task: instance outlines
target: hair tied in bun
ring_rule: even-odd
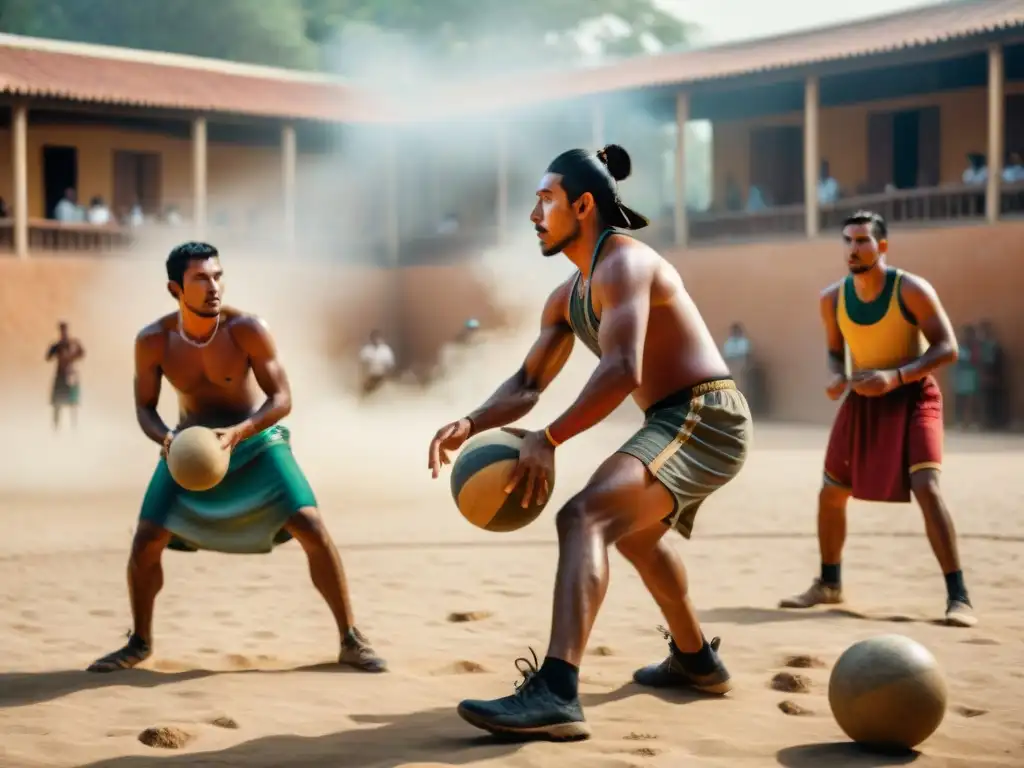
[[[607,167],[610,174],[615,181],[621,181],[629,177],[631,170],[631,160],[627,151],[622,147],[616,144],[608,144],[596,153],[599,160]]]

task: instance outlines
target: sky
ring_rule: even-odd
[[[858,0],[843,2],[839,0],[775,0],[769,3],[762,0],[658,0],[659,6],[702,27],[702,44],[713,44],[767,36],[859,19],[867,17],[936,4],[936,0]]]

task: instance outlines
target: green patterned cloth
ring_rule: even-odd
[[[292,454],[288,429],[277,424],[237,444],[232,454],[227,475],[218,485],[208,491],[198,492],[185,490],[174,481],[164,459],[159,461],[142,502],[139,519],[159,526],[173,533],[170,548],[182,551],[202,550],[241,554],[266,553],[292,537],[282,528],[286,521],[300,509],[318,505],[314,493]]]

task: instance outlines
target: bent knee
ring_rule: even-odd
[[[620,554],[628,561],[632,563],[640,562],[650,557],[662,541],[665,533],[669,530],[667,526],[660,526],[635,533],[618,540],[615,545]]]
[[[823,483],[819,493],[819,502],[821,506],[830,508],[835,507],[844,507],[851,494],[850,489],[836,484],[826,479]]]
[[[594,522],[592,508],[588,505],[584,494],[579,494],[567,502],[557,513],[555,518],[557,531],[561,536],[577,529],[588,526]]]
[[[164,528],[147,522],[141,522],[135,532],[131,548],[131,556],[133,560],[157,559],[169,543],[171,538],[170,532]]]
[[[910,479],[912,492],[917,500],[922,503],[932,501],[939,499],[940,495],[939,472],[933,469],[922,469],[912,474]]]
[[[323,519],[315,508],[303,508],[291,516],[285,524],[284,528],[297,540],[302,544],[310,543],[314,544],[326,542],[329,538]]]
[[[584,492],[571,499],[556,515],[556,528],[560,538],[598,533],[609,544],[619,541],[630,532],[631,521],[616,514],[614,510]]]

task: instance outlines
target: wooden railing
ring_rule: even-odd
[[[114,251],[128,247],[133,243],[136,231],[132,228],[115,225],[99,225],[84,223],[69,223],[46,219],[30,218],[28,224],[28,244],[30,250],[53,252],[79,252]],[[0,250],[13,251],[13,236],[14,222],[12,218],[0,219]]]
[[[689,220],[689,238],[691,243],[715,240],[744,239],[778,236],[794,236],[805,232],[805,210],[803,205],[790,205],[749,212],[745,211],[696,213],[691,212]]]
[[[1012,184],[1003,184],[1001,191],[1001,203],[1000,208],[1002,216],[1013,217],[1017,217],[1024,216],[1024,181]]]
[[[858,210],[870,210],[880,214],[891,224],[927,224],[965,220],[977,220],[985,217],[985,187],[957,185],[900,190],[843,198],[833,204],[820,206],[820,226],[823,231],[837,230],[846,217]]]
[[[837,231],[845,217],[860,209],[874,210],[884,216],[889,223],[904,226],[980,220],[985,217],[985,190],[976,186],[946,185],[938,187],[903,190],[845,198],[820,208],[820,231]],[[163,252],[194,235],[188,225],[146,224],[139,227],[58,222],[53,220],[33,218],[29,220],[29,250],[35,252],[64,253],[111,253],[141,248]],[[790,205],[749,212],[689,212],[689,241],[693,246],[719,241],[802,236],[806,225],[804,205]],[[495,248],[499,241],[496,227],[483,227],[447,234],[405,238],[400,244],[400,264],[440,263],[465,258],[467,253]],[[300,226],[296,235],[296,248],[308,256],[386,265],[389,260],[385,239],[365,236],[356,242],[350,231],[331,232]],[[222,250],[267,253],[282,251],[289,246],[280,227],[241,228],[210,225],[206,236]],[[1024,217],[1024,183],[1001,186],[1000,209],[1002,217]],[[672,246],[675,231],[670,217],[660,217],[638,235],[658,247]],[[0,254],[13,252],[13,218],[0,219]]]

